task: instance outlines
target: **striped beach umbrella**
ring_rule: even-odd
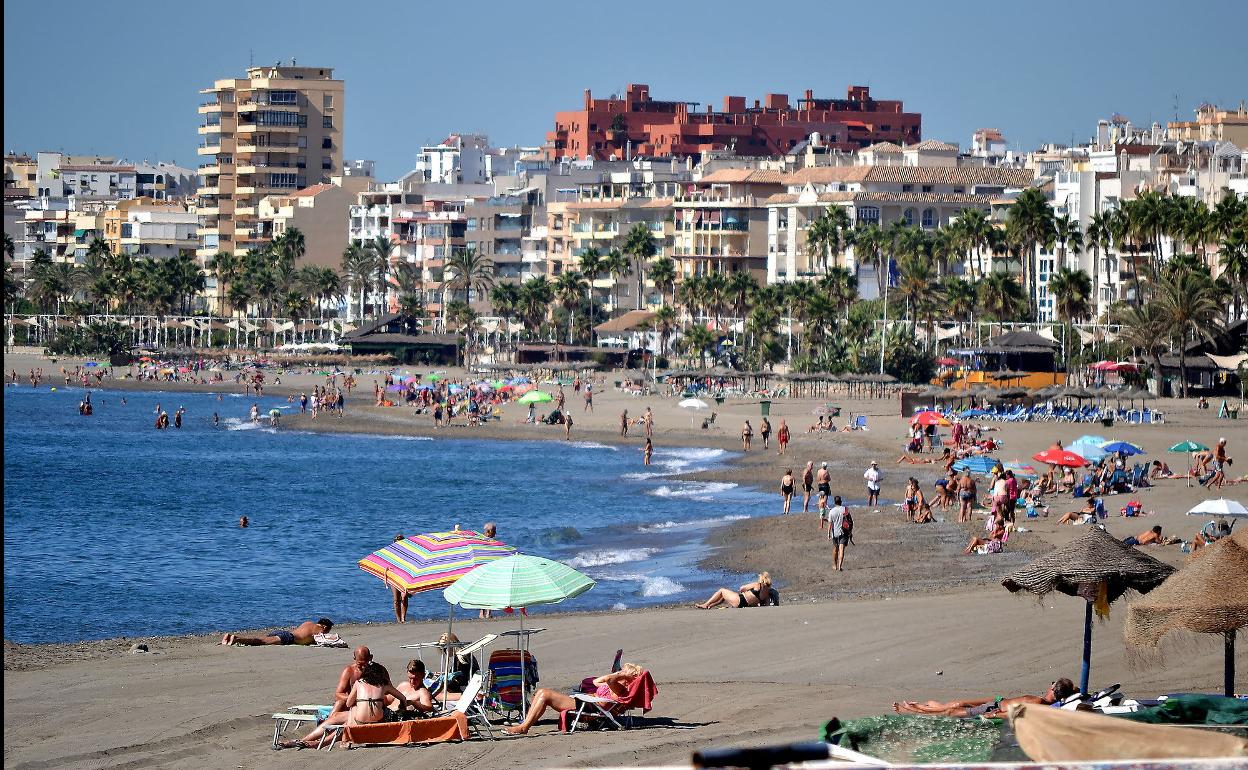
[[[989,474],[996,465],[997,461],[990,457],[982,455],[976,455],[961,460],[955,461],[951,467],[957,471],[966,471],[975,474]]]
[[[411,594],[449,586],[471,571],[482,565],[518,553],[512,547],[469,530],[459,530],[418,535],[394,542],[368,555],[358,562],[361,569],[379,578],[391,587]]]

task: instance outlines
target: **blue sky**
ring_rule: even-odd
[[[247,65],[297,59],[300,65],[331,66],[346,83],[345,157],[375,159],[382,178],[394,178],[411,167],[417,148],[455,131],[488,133],[496,145],[540,145],[556,110],[577,108],[585,87],[604,97],[632,82],[648,83],[654,98],[719,104],[726,93],[760,99],[766,92],[842,97],[848,84],[868,84],[876,98],[903,99],[907,110],[923,113],[923,135],[967,145],[975,127],[1000,127],[1014,148],[1030,148],[1044,141],[1082,141],[1092,134],[1097,119],[1120,111],[1138,124],[1171,119],[1176,107],[1185,120],[1203,100],[1231,106],[1248,97],[1248,48],[1241,37],[1248,26],[1248,3],[1241,0],[1170,2],[791,2],[628,2],[338,3],[319,0],[280,2],[19,2],[4,0],[4,149],[33,153],[44,149],[168,160],[195,167],[198,91],[218,78],[241,76]]]

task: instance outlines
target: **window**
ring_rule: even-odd
[[[274,90],[269,92],[268,97],[268,103],[272,104],[293,105],[297,104],[297,92],[293,90]]]
[[[478,218],[468,218],[467,223],[466,230],[478,230]]]
[[[329,129],[333,129],[333,120],[331,116],[323,116],[323,128]]]
[[[933,193],[933,185],[922,185],[922,193]]]
[[[323,137],[322,140],[322,146],[321,144],[322,149],[331,149],[333,145],[332,146],[332,141],[330,137]]]
[[[857,218],[859,221],[874,222],[878,222],[880,218],[880,211],[878,207],[868,206],[857,209]]]
[[[302,156],[297,156],[296,167],[301,169],[306,168],[306,157]]]
[[[327,93],[323,95],[323,109],[333,109],[333,94]]]
[[[921,222],[922,227],[927,228],[931,228],[935,227],[935,223],[936,215],[934,209],[930,208],[925,208],[922,213]]]
[[[332,158],[324,156],[322,158],[322,170],[329,170],[333,168]]]
[[[297,147],[302,148],[307,148],[307,137],[301,135],[297,139]]]
[[[909,193],[913,191],[913,185],[909,184],[902,184],[902,193]]]
[[[903,214],[903,219],[907,225],[914,225],[915,221],[915,210],[912,208],[906,208]]]

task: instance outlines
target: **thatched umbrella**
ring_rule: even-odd
[[[1122,543],[1099,526],[1093,526],[1083,535],[1018,570],[1006,578],[1002,584],[1010,593],[1024,590],[1042,597],[1053,591],[1081,597],[1086,600],[1083,653],[1080,686],[1081,692],[1087,694],[1090,669],[1092,618],[1094,603],[1099,614],[1106,615],[1110,604],[1129,590],[1146,593],[1159,585],[1174,571],[1173,567]]]
[[[1193,560],[1166,580],[1157,590],[1129,607],[1125,630],[1126,642],[1135,647],[1156,647],[1161,637],[1173,629],[1197,633],[1220,634],[1224,635],[1224,694],[1230,698],[1234,692],[1234,650],[1237,630],[1248,625],[1248,545],[1248,532],[1241,532],[1196,551]]]

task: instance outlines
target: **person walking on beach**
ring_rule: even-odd
[[[767,417],[763,416],[760,427],[760,432],[762,439],[762,445],[764,450],[769,449],[769,440],[771,432],[771,425]]]
[[[653,452],[653,446],[651,438],[647,437],[643,452],[644,465],[648,466],[650,465]]]
[[[748,419],[744,423],[741,434],[744,451],[749,451],[751,447],[751,442],[753,431],[752,427]]]
[[[841,497],[839,495],[834,498],[834,504],[828,513],[829,533],[828,537],[833,543],[833,571],[842,571],[846,547],[852,536],[852,518],[849,513],[847,507],[843,505]]]
[[[573,424],[573,420],[570,411],[564,415],[565,435],[565,440],[570,441],[572,428]]]
[[[879,469],[877,461],[872,461],[869,468],[864,472],[864,476],[868,498],[867,502],[867,506],[873,508],[878,506],[879,502],[880,482],[882,475]]]
[[[628,437],[629,422],[627,409],[622,411],[620,418],[620,423],[621,437]]]
[[[253,403],[250,408],[250,421],[254,423],[258,423],[260,418],[258,404]]]
[[[778,447],[778,454],[783,455],[790,440],[790,431],[784,419],[782,419],[780,425],[777,435]]]
[[[959,502],[959,523],[971,522],[973,510],[977,495],[976,484],[969,470],[958,478],[956,484]]]
[[[646,438],[651,440],[653,433],[653,414],[651,408],[647,407],[643,417]]]
[[[804,495],[803,512],[809,512],[809,505],[812,494],[814,479],[814,461],[808,461],[802,473],[802,486]]]
[[[558,411],[562,413],[564,411],[565,399],[565,393],[561,384],[555,396],[555,406]]]
[[[780,489],[783,502],[783,508],[782,515],[786,515],[790,513],[791,503],[795,488],[795,480],[791,468],[785,468],[780,484]]]
[[[586,382],[584,386],[584,397],[585,403],[583,411],[593,412],[593,395],[592,382]]]
[[[828,464],[824,460],[816,476],[816,480],[818,495],[818,501],[817,505],[820,521],[820,530],[822,530],[826,517],[826,512],[829,499],[831,495],[830,488],[830,473],[828,470]]]
[[[301,393],[299,400],[300,406],[300,410],[301,414],[306,413],[308,405],[308,397],[306,393]]]

